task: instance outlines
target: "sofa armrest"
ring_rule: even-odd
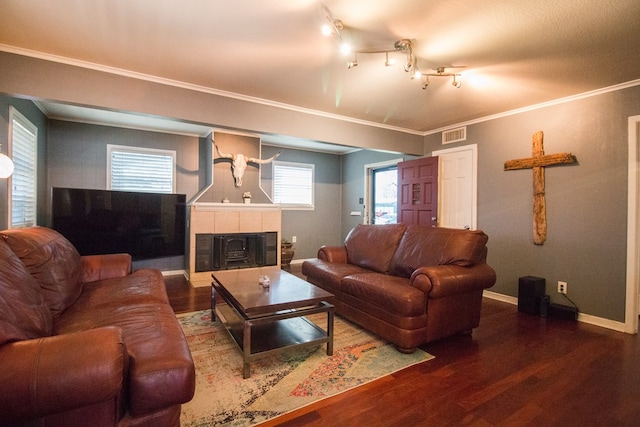
[[[426,267],[421,267],[415,270],[411,277],[411,285],[424,291],[432,299],[489,288],[495,284],[496,278],[496,272],[487,264],[483,263],[470,267],[463,267],[455,265],[442,265]]]
[[[85,283],[117,277],[122,277],[131,273],[132,267],[131,255],[123,253],[117,254],[91,255],[81,257],[81,267],[82,269],[81,282]]]
[[[334,263],[347,263],[347,252],[345,246],[325,246],[327,245],[321,247],[318,251],[317,258],[323,260]]]
[[[45,416],[109,400],[122,398],[124,378],[128,368],[128,358],[120,327],[104,327],[91,330],[42,338],[9,343],[0,347],[0,420],[9,424],[24,420]]]

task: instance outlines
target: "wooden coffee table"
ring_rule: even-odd
[[[250,378],[250,364],[253,359],[296,347],[327,344],[327,355],[333,355],[333,338],[334,306],[327,302],[334,295],[277,267],[265,267],[257,269],[242,269],[215,271],[212,275],[212,320],[220,319],[226,327],[243,354],[243,378]],[[327,321],[326,330],[304,317],[316,313],[327,313]],[[259,283],[259,278],[265,275],[269,276],[271,283],[268,288],[263,288]]]

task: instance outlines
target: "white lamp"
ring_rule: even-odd
[[[13,173],[14,169],[14,164],[12,160],[7,156],[4,154],[0,153],[0,178],[8,178]],[[0,147],[1,149],[1,145],[0,143]]]

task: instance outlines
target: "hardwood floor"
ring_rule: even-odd
[[[585,324],[518,313],[516,306],[484,298],[480,326],[469,336],[454,337],[424,346],[424,350],[436,356],[434,360],[412,367],[286,415],[262,426],[353,426],[366,424],[370,426],[455,426],[460,425],[483,426],[640,426],[640,340],[638,336],[621,333]],[[172,306],[177,313],[210,308],[210,290],[206,288],[193,288],[182,278],[167,278],[167,289]],[[300,274],[294,265],[292,273]]]

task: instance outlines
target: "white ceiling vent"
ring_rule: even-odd
[[[466,126],[446,131],[442,132],[442,144],[447,144],[466,140]]]

